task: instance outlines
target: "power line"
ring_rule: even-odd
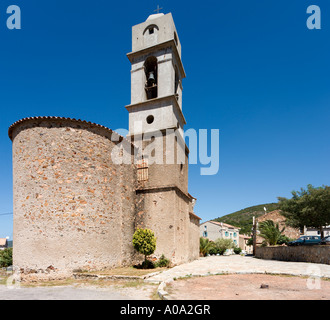
[[[0,215],[0,216],[13,215],[13,213],[3,213],[1,214]]]

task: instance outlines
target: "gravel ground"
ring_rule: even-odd
[[[100,288],[95,286],[86,285],[82,286],[81,285],[77,286],[73,285],[67,286],[41,287],[23,287],[10,289],[6,286],[0,284],[0,300],[151,300],[154,293],[157,287],[148,285],[148,284],[137,287],[121,287],[110,285],[104,288]]]

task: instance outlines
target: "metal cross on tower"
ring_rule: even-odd
[[[157,9],[153,11],[156,12],[157,12],[158,15],[160,13],[158,12],[164,8],[160,8],[158,4],[157,7]]]

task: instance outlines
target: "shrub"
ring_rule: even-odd
[[[200,255],[204,257],[205,256],[209,253],[210,247],[211,249],[212,244],[209,240],[209,239],[201,237],[200,238]]]
[[[154,262],[149,260],[144,260],[146,261],[143,261],[139,268],[146,269],[155,269],[153,268],[157,267],[155,263]]]
[[[156,239],[153,232],[151,230],[147,229],[137,229],[133,236],[133,245],[134,247],[137,251],[145,256],[144,266],[146,267],[149,265],[147,261],[147,256],[153,254],[156,248]]]
[[[0,267],[8,267],[12,265],[12,248],[7,248],[1,251],[0,252]]]
[[[222,255],[227,249],[231,249],[235,248],[235,244],[234,243],[231,239],[226,239],[220,238],[215,241],[215,245],[218,251],[218,253]]]
[[[162,255],[158,261],[156,262],[155,266],[158,267],[169,267],[170,265],[170,260],[165,257],[163,253]]]
[[[211,242],[209,252],[207,252],[211,255],[216,255],[218,252],[218,250],[214,242]]]
[[[286,244],[294,239],[292,239],[284,235],[281,235],[278,241],[277,242],[278,245],[284,245],[282,244],[288,245]]]
[[[234,250],[235,255],[236,254],[240,254],[242,250],[240,247],[235,247]]]

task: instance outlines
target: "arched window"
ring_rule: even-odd
[[[143,35],[147,35],[145,34],[149,35],[153,34],[159,30],[159,27],[157,25],[153,24],[148,26],[144,29]]]
[[[158,71],[157,64],[157,58],[153,56],[148,58],[147,58],[144,64],[144,68],[146,77],[145,89],[147,98],[147,100],[157,98],[157,76],[158,78],[157,71]]]

